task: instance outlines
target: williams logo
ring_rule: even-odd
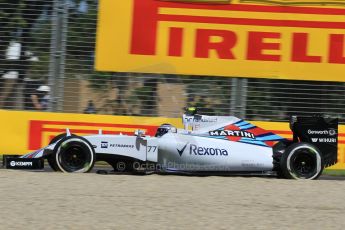
[[[244,137],[248,138],[255,139],[255,135],[252,133],[246,131],[230,130],[216,130],[214,131],[210,131],[209,134],[211,136],[229,136],[240,137]]]
[[[108,142],[102,141],[101,144],[101,148],[108,148]]]
[[[192,155],[202,155],[221,156],[228,156],[229,154],[227,150],[226,149],[214,148],[202,147],[192,144],[190,144],[189,150],[189,154]],[[178,152],[181,157],[183,153],[187,147],[189,143],[186,143],[181,150],[177,149]]]

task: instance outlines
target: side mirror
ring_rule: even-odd
[[[144,136],[145,135],[145,131],[143,130],[135,130],[134,135],[140,137]]]

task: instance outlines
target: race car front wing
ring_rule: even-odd
[[[44,169],[44,159],[42,158],[18,158],[22,155],[3,155],[3,167],[7,168],[8,169],[20,169],[33,170],[37,170]]]

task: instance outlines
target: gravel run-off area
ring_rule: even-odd
[[[49,172],[12,171],[3,169],[0,173],[0,212],[1,220],[0,229],[305,229],[345,229],[345,180],[335,180],[296,181],[263,177],[225,177],[215,176],[203,177],[156,175],[137,176],[133,175],[101,175],[93,173],[85,174],[69,174]]]

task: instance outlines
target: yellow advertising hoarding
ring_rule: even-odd
[[[268,5],[255,3],[241,4],[246,1],[231,1],[231,4],[214,4],[178,2],[151,0],[128,0],[124,1],[100,0],[96,50],[96,70],[103,71],[156,73],[240,77],[334,81],[344,81],[345,63],[345,8],[331,6],[323,7],[315,5],[315,1],[310,1],[310,7],[306,0],[302,6]],[[274,1],[278,3],[285,1]]]
[[[181,123],[181,119],[175,119],[148,117],[111,116],[107,115],[70,114],[66,113],[28,112],[0,110],[0,122],[1,126],[0,139],[0,154],[22,154],[36,150],[48,144],[53,137],[61,133],[65,133],[67,128],[73,133],[80,135],[84,135],[97,134],[101,129],[103,134],[124,134],[133,135],[134,131],[138,129],[144,130],[149,135],[154,135],[158,125],[168,122],[177,126]]]
[[[178,2],[196,3],[205,3],[209,4],[216,3],[229,3],[232,1],[230,0],[159,0],[162,1]]]
[[[233,3],[248,3],[263,4],[282,5],[289,5],[308,6],[320,6],[324,7],[331,6],[337,6],[344,7],[345,5],[345,4],[344,0],[326,0],[328,1],[322,0],[229,0]]]
[[[2,129],[0,133],[0,154],[24,154],[41,148],[47,145],[52,138],[57,135],[66,132],[67,127],[73,134],[83,135],[98,134],[100,129],[105,134],[121,134],[133,135],[134,131],[138,129],[144,130],[147,135],[154,135],[158,126],[163,123],[169,123],[177,127],[182,128],[182,123],[181,118],[141,117],[118,116],[102,115],[73,114],[59,113],[30,112],[10,111],[0,110],[0,119]],[[278,122],[269,122],[253,121],[252,123],[257,126],[270,131],[285,138],[291,138],[292,136],[288,123]],[[338,163],[330,168],[332,169],[345,169],[345,125],[339,126],[338,149]]]

